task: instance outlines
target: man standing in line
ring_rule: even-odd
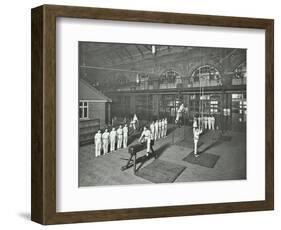
[[[136,129],[136,127],[138,122],[138,118],[136,114],[134,114],[133,121],[133,125],[135,131]]]
[[[110,150],[111,152],[115,151],[116,136],[116,131],[114,127],[113,127],[110,133]]]
[[[99,131],[95,134],[95,156],[97,157],[101,155],[101,149],[102,139],[101,130],[97,130]]]
[[[120,149],[122,146],[123,132],[121,124],[117,130],[117,149]]]
[[[127,148],[128,136],[128,127],[126,123],[125,126],[123,128],[123,148]]]
[[[215,128],[215,117],[213,115],[211,118],[211,125],[213,131]]]
[[[204,129],[207,130],[208,128],[208,118],[206,114],[204,117]]]
[[[160,118],[158,121],[158,139],[161,139],[162,135],[161,137],[162,131],[162,123]]]
[[[150,125],[151,137],[152,140],[156,139],[155,138],[155,124],[153,120]]]
[[[208,129],[211,130],[211,125],[212,121],[211,116],[210,114],[208,117]]]
[[[154,140],[155,142],[158,138],[158,129],[159,131],[158,127],[159,128],[158,124],[158,120],[156,120],[155,123],[155,136]]]
[[[108,129],[105,129],[105,131],[102,135],[103,147],[103,153],[106,154],[108,153],[109,141],[109,134]]]
[[[164,137],[167,137],[167,132],[168,128],[167,125],[168,127],[167,118],[165,118],[164,123],[164,131],[165,129],[164,133]]]
[[[161,135],[161,137],[164,138],[165,134],[164,136],[165,130],[165,126],[164,117],[161,122],[162,126],[161,132],[162,130]]]

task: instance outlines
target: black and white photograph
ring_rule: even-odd
[[[172,183],[182,183],[227,180],[247,180],[246,162],[247,154],[246,150],[247,102],[247,49],[231,47],[204,47],[157,44],[140,44],[108,43],[85,41],[79,41],[78,46],[79,60],[77,60],[79,85],[79,97],[77,113],[79,117],[78,131],[79,135],[78,170],[78,187]]]

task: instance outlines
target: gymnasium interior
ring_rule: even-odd
[[[247,50],[238,48],[178,46],[151,44],[133,44],[86,42],[81,41],[78,46],[79,54],[78,64],[79,68],[79,125],[79,187],[92,186],[167,183],[179,183],[227,180],[246,180],[246,137],[247,115]],[[106,129],[110,130],[126,124],[129,128],[128,147],[104,154],[102,149],[99,158],[95,154],[95,136],[99,129],[103,133]],[[144,126],[149,127],[152,121],[157,120],[167,118],[168,123],[166,136],[155,141],[153,147],[156,154],[147,156],[145,149],[138,151],[133,157],[129,149],[137,145]],[[205,128],[200,136],[198,144],[199,158],[193,158],[193,128],[194,117],[198,119],[214,116],[214,129]],[[182,116],[182,122],[180,126],[176,123],[178,109],[183,103],[187,110]],[[135,114],[138,118],[136,129],[131,128],[130,123]]]

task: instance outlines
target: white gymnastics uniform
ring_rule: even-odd
[[[117,131],[117,149],[120,149],[122,146],[123,132],[122,128],[118,128]]]
[[[208,117],[205,116],[203,119],[204,119],[204,129],[208,129]]]
[[[102,135],[103,146],[103,150],[104,154],[107,154],[108,153],[109,141],[109,132],[104,132]]]
[[[144,138],[144,139],[147,143],[147,153],[150,153],[151,151],[151,147],[150,149],[151,143],[151,133],[149,129],[148,129],[144,131],[143,131],[141,135],[140,139]]]
[[[198,154],[197,153],[197,146],[200,134],[202,133],[202,130],[195,129],[194,132],[194,155]]]
[[[162,125],[162,130],[160,131],[162,131],[161,135],[162,139],[165,135],[165,123],[163,119],[161,123]]]
[[[115,151],[116,136],[116,134],[117,134],[115,130],[113,132],[113,129],[110,133],[110,151]]]
[[[159,120],[158,125],[158,139],[162,138],[161,137],[162,131],[162,124],[161,120]]]
[[[155,136],[154,140],[156,141],[158,138],[158,126],[159,128],[158,124],[159,126],[158,121],[156,121],[154,125],[155,127]]]
[[[153,123],[151,123],[150,128],[151,134],[151,138],[154,139],[155,137],[155,124]]]
[[[167,135],[167,131],[168,127],[166,126],[168,126],[167,119],[165,119],[164,122],[164,131],[165,129],[164,134],[165,138]]]
[[[136,115],[137,114],[134,114],[133,121],[133,127],[135,131],[136,129],[136,125],[138,121],[138,119]]]
[[[101,150],[102,138],[102,134],[100,133],[96,133],[95,136],[95,156],[97,157],[101,155]]]
[[[211,125],[212,119],[209,115],[208,120],[208,129],[211,130]]]
[[[124,126],[123,129],[123,148],[127,148],[128,136],[128,127]]]
[[[213,115],[211,118],[211,125],[213,131],[215,128],[215,117]]]

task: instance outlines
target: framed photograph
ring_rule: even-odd
[[[185,14],[50,5],[44,5],[32,9],[32,188],[31,220],[43,224],[53,224],[134,219],[237,212],[267,210],[273,210],[274,204],[274,20],[265,19]]]

